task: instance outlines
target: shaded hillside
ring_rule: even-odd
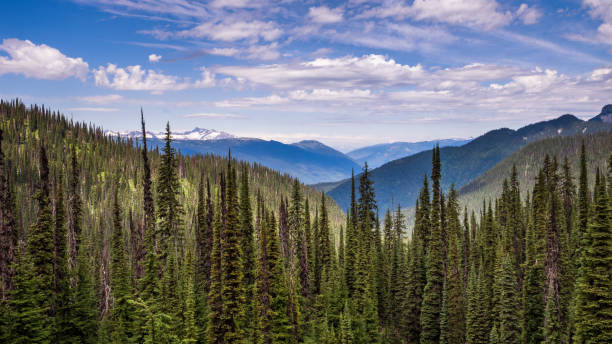
[[[297,178],[304,183],[309,184],[343,179],[350,176],[351,170],[360,168],[355,162],[340,152],[317,141],[304,141],[293,144],[286,144],[276,141],[269,141],[251,138],[231,138],[227,139],[205,140],[178,140],[173,143],[185,155],[212,154],[222,156],[227,156],[229,149],[234,157],[240,160],[257,163]],[[152,145],[159,146],[164,141],[157,139],[150,139]]]
[[[591,133],[612,128],[612,124],[599,121],[583,121],[572,115],[564,115],[556,119],[535,123],[516,130],[504,128],[491,131],[460,147],[445,147],[440,149],[441,153],[442,173],[444,177],[441,182],[443,189],[448,189],[452,183],[459,189],[463,186],[527,144],[549,137],[568,136],[584,133]],[[428,173],[432,154],[431,150],[393,161],[371,171],[371,177],[374,182],[379,210],[384,211],[393,205],[412,206],[415,201],[422,183],[423,177]],[[327,192],[343,209],[348,206],[350,194],[350,181],[346,181]]]
[[[481,209],[482,200],[488,198],[492,199],[500,195],[504,178],[510,178],[512,166],[516,166],[519,178],[522,196],[525,197],[527,192],[533,189],[538,170],[543,167],[543,163],[546,155],[557,158],[559,165],[563,164],[565,156],[568,159],[572,174],[576,181],[579,173],[580,152],[582,141],[585,145],[589,178],[591,187],[598,167],[603,171],[607,170],[606,163],[612,153],[612,131],[604,131],[593,134],[579,135],[567,137],[558,137],[546,139],[529,144],[497,164],[492,168],[464,186],[459,190],[460,200],[470,209]]]
[[[432,146],[438,143],[440,147],[453,146],[460,146],[465,144],[471,140],[468,139],[444,139],[440,140],[436,140],[416,142],[397,142],[368,146],[357,149],[345,154],[361,165],[363,165],[366,161],[370,167],[375,168],[380,166],[388,162],[421,152],[426,150],[430,150]]]

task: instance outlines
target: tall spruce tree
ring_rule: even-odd
[[[433,196],[431,208],[431,227],[427,249],[426,264],[426,283],[424,288],[421,312],[421,327],[422,325],[420,340],[421,344],[436,343],[439,341],[440,333],[440,319],[443,279],[442,243],[441,232],[442,225],[441,220],[441,190],[440,186],[441,170],[439,151],[439,147],[437,145],[433,151],[432,176],[432,194]]]
[[[10,162],[6,158],[2,149],[3,137],[3,133],[0,128],[0,309],[2,309],[2,303],[6,300],[9,293],[13,286],[13,280],[15,273],[14,265],[17,260],[17,254],[18,236],[15,219],[15,209],[14,198],[12,188],[10,181]]]
[[[111,288],[113,300],[110,316],[110,321],[112,322],[111,333],[111,339],[113,343],[126,343],[132,337],[132,311],[129,301],[132,297],[130,277],[127,263],[123,232],[123,226],[119,201],[117,191],[115,187],[113,198],[113,208],[112,247],[111,280]]]
[[[221,236],[221,261],[222,283],[222,298],[223,310],[221,317],[224,330],[224,341],[227,343],[242,343],[243,339],[243,335],[240,324],[244,316],[244,308],[243,271],[242,267],[241,232],[239,217],[239,206],[236,176],[236,172],[230,156],[227,171],[227,186],[225,204],[225,213],[223,219],[223,232]]]
[[[612,343],[612,231],[612,223],[610,213],[610,204],[607,196],[605,179],[598,170],[596,176],[593,216],[582,238],[582,253],[580,257],[580,266],[576,288],[576,313],[574,343]]]

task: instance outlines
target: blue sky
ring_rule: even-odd
[[[168,120],[175,130],[186,130],[198,126],[226,131],[233,134],[291,142],[303,139],[316,139],[343,150],[375,143],[475,136],[494,128],[505,126],[513,128],[569,112],[584,118],[595,116],[604,104],[612,103],[612,0],[518,1],[476,0],[343,1],[239,0],[90,0],[28,1],[2,1],[0,8],[3,18],[0,28],[0,98],[20,98],[26,103],[46,104],[78,120],[92,122],[112,130],[137,129],[139,122],[139,108],[143,106],[149,128],[160,131]]]

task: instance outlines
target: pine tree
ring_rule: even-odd
[[[459,251],[460,247],[461,231],[461,224],[459,220],[459,211],[457,201],[457,195],[453,184],[450,191],[447,206],[448,251],[447,262],[447,274],[445,280],[446,297],[445,312],[441,312],[446,318],[448,333],[446,339],[448,343],[463,343],[465,335],[465,300],[462,271],[461,270],[461,259]]]
[[[194,262],[192,250],[188,249],[185,256],[185,261],[183,265],[182,277],[183,279],[184,298],[183,315],[184,330],[182,343],[197,343],[198,332],[199,332],[196,321],[196,290],[195,279]]]
[[[7,296],[13,286],[13,280],[15,272],[14,268],[17,258],[17,252],[18,236],[15,219],[15,208],[13,192],[10,182],[10,161],[6,160],[2,148],[2,131],[0,128],[0,304],[7,299]]]
[[[435,147],[433,156],[432,179],[433,201],[432,199],[431,221],[431,228],[427,250],[426,265],[426,284],[424,289],[421,313],[421,322],[422,330],[420,340],[421,344],[432,343],[438,343],[440,334],[440,319],[443,279],[442,243],[441,232],[442,225],[440,215],[441,208],[440,171],[440,167],[439,147]]]
[[[352,296],[354,290],[355,276],[355,264],[357,251],[358,231],[356,224],[356,206],[355,183],[354,173],[352,173],[351,180],[351,200],[350,207],[347,212],[346,240],[345,249],[345,283],[347,287],[348,297]]]
[[[220,190],[217,194],[217,204],[214,212],[213,235],[211,257],[210,287],[208,294],[208,302],[209,308],[207,330],[206,329],[207,342],[213,344],[220,344],[224,343],[224,328],[222,322],[223,309],[222,280],[222,268],[221,263],[222,257],[221,238],[223,230],[222,215],[222,208],[224,207],[225,193],[224,179],[222,175],[221,180]]]
[[[31,227],[28,239],[28,253],[31,258],[37,276],[35,280],[38,283],[36,288],[43,293],[43,297],[36,300],[40,302],[38,306],[44,315],[50,315],[53,297],[54,285],[54,230],[49,193],[49,170],[46,149],[41,144],[39,157],[40,159],[40,179],[38,188],[35,198],[38,204],[39,209],[37,222]],[[49,318],[45,318],[45,322],[43,326],[43,332],[50,334],[52,324]]]
[[[542,327],[544,320],[544,268],[542,251],[544,251],[543,236],[545,224],[545,204],[544,175],[541,170],[533,194],[533,218],[527,230],[526,245],[525,277],[522,290],[522,310],[521,314],[522,318],[521,326],[522,330],[522,343],[541,343],[543,339]]]
[[[227,176],[227,184],[223,232],[221,236],[221,260],[222,282],[222,293],[223,311],[221,317],[224,330],[224,341],[227,343],[241,343],[243,339],[243,335],[240,327],[240,323],[243,319],[244,315],[244,300],[242,259],[241,240],[241,231],[239,219],[239,205],[235,170],[230,158],[228,165]]]
[[[612,343],[612,299],[611,295],[612,285],[612,231],[610,218],[610,204],[607,197],[604,177],[597,170],[595,189],[595,196],[592,219],[587,228],[582,238],[582,253],[580,257],[580,266],[576,288],[576,332],[573,340],[578,343]]]
[[[242,173],[242,178],[240,192],[240,214],[241,243],[242,253],[243,285],[245,305],[244,306],[244,325],[242,325],[245,332],[245,338],[251,341],[254,337],[255,324],[254,303],[253,305],[255,282],[255,275],[256,271],[254,239],[253,218],[251,207],[251,202],[249,194],[248,173],[246,167]]]
[[[47,314],[48,309],[45,306],[46,290],[40,288],[40,277],[28,252],[25,252],[19,255],[19,259],[15,269],[14,289],[10,291],[9,306],[10,311],[9,318],[9,330],[8,343],[12,344],[31,343],[52,343],[52,335],[49,325],[49,320]]]
[[[132,310],[128,301],[132,296],[130,285],[130,279],[125,250],[120,206],[117,193],[117,188],[114,192],[113,211],[112,252],[111,279],[111,286],[113,301],[110,316],[110,321],[112,322],[111,335],[111,339],[113,343],[125,343],[130,339],[132,331],[131,326]]]
[[[75,342],[88,344],[95,343],[98,326],[97,318],[98,316],[96,309],[97,303],[94,286],[94,282],[92,278],[89,259],[91,244],[86,240],[80,239],[78,254],[76,265],[76,287],[72,288],[70,317],[72,324],[72,329],[74,332]],[[84,233],[81,233],[82,238]]]
[[[506,252],[501,269],[502,275],[500,276],[501,296],[500,300],[499,328],[498,330],[500,343],[521,343],[521,335],[519,311],[519,301],[517,291],[517,282],[515,268],[512,263],[511,255]]]
[[[181,247],[182,235],[181,231],[183,210],[178,198],[180,190],[180,184],[177,172],[177,162],[174,149],[171,145],[172,140],[169,123],[166,127],[165,141],[163,149],[163,154],[159,170],[157,186],[157,193],[158,197],[157,206],[157,216],[159,236],[159,250],[165,259],[171,240],[175,247]]]
[[[64,205],[63,181],[60,175],[55,192],[55,222],[54,245],[55,249],[54,256],[54,290],[53,309],[55,322],[54,327],[54,341],[58,343],[67,343],[75,340],[71,338],[70,309],[70,287],[68,269],[67,235],[66,228],[66,211]]]

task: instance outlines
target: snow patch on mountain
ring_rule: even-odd
[[[211,140],[232,139],[237,137],[231,134],[221,131],[196,127],[192,130],[181,132],[172,132],[172,140]],[[104,134],[112,136],[117,136],[133,138],[142,138],[142,131],[120,131],[122,132],[108,130]],[[165,137],[165,132],[155,132],[147,131],[147,138],[164,139]]]

